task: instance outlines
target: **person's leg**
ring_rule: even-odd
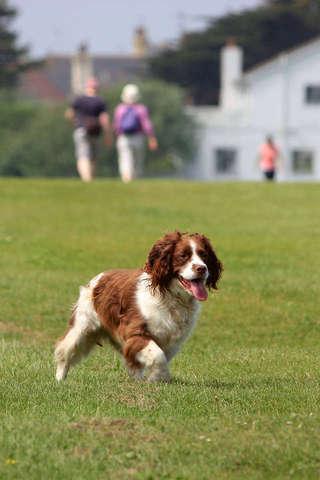
[[[74,132],[75,151],[77,160],[77,170],[81,179],[85,182],[90,182],[93,177],[92,173],[91,156],[91,149],[89,141],[86,132],[84,128],[77,128]]]
[[[133,172],[134,178],[139,178],[142,176],[144,159],[145,144],[145,140],[143,135],[141,134],[136,134],[132,139],[132,145],[134,161],[133,162]]]
[[[133,168],[133,153],[129,138],[124,135],[120,135],[117,140],[118,161],[119,171],[122,181],[126,183],[130,182],[133,178],[134,171]]]
[[[93,178],[92,173],[92,167],[90,159],[87,157],[79,157],[77,161],[77,169],[80,177],[84,182],[88,182],[92,181]]]
[[[90,156],[91,177],[92,180],[96,177],[96,172],[97,158],[99,146],[99,140],[100,140],[98,136],[94,136],[90,137],[89,135]]]
[[[269,181],[273,181],[274,179],[275,174],[274,170],[269,170],[264,172],[266,180]]]

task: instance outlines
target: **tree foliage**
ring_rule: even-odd
[[[17,35],[11,28],[11,24],[16,17],[17,13],[17,10],[8,4],[7,0],[0,0],[0,89],[11,89],[15,87],[19,77],[19,73],[28,67],[29,63],[25,59],[27,52],[27,48],[18,46],[17,41]]]
[[[170,48],[155,55],[150,61],[150,67],[152,74],[167,81],[176,83],[186,88],[196,104],[217,103],[220,86],[220,51],[228,38],[232,38],[244,48],[244,68],[250,68],[285,50],[296,46],[315,37],[320,34],[320,0],[270,0],[259,6],[236,13],[231,13],[212,20],[204,31],[185,34],[175,48]]]
[[[67,124],[63,116],[66,105],[57,106],[16,102],[4,103],[0,104],[0,115],[2,119],[2,124],[0,128],[0,175],[29,176],[75,176],[76,172],[72,136],[72,126]],[[195,144],[194,134],[195,130],[191,119],[185,114],[183,104],[183,91],[178,87],[170,85],[163,82],[151,81],[140,84],[143,100],[149,108],[159,142],[159,150],[155,152],[149,152],[146,159],[145,174],[150,175],[173,173],[181,168],[185,162],[192,158]],[[112,176],[117,175],[117,156],[115,146],[111,149],[104,148],[102,144],[98,161],[98,174],[105,176]],[[122,85],[109,89],[105,96],[111,114],[119,101]]]

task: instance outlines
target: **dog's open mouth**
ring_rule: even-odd
[[[202,301],[203,301],[207,300],[208,294],[208,293],[205,287],[204,280],[200,278],[192,280],[188,280],[184,278],[181,276],[178,277],[180,283],[184,289],[194,296],[197,300]]]

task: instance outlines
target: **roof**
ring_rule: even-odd
[[[315,45],[320,42],[320,36],[317,36],[317,37],[302,43],[296,46],[286,50],[284,50],[280,52],[274,56],[262,62],[261,62],[250,68],[245,71],[245,75],[249,75],[256,72],[258,70],[262,68],[267,67],[272,64],[278,62],[280,58],[284,56],[293,54],[298,53],[303,50],[310,47]]]
[[[50,54],[45,60],[43,66],[37,68],[24,73],[21,77],[20,86],[20,94],[25,97],[41,100],[61,101],[67,98],[71,92],[71,62],[74,55],[54,55]],[[145,58],[138,58],[131,55],[91,55],[94,73],[99,79],[102,85],[110,85],[122,82],[133,82],[145,77],[147,70],[147,64]]]
[[[133,82],[146,75],[147,67],[145,59],[137,58],[130,56],[121,56],[112,55],[108,56],[92,56],[93,68],[95,74],[99,79],[102,84],[109,84],[107,85],[118,83],[122,81],[129,81]]]
[[[50,100],[56,102],[60,102],[64,100],[65,96],[64,92],[51,82],[49,78],[40,70],[30,70],[22,75],[20,83],[20,95],[26,98],[32,99],[43,100]]]

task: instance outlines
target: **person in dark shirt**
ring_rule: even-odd
[[[106,104],[102,98],[97,95],[98,87],[98,81],[94,78],[90,78],[86,84],[85,94],[77,96],[65,113],[65,117],[74,122],[74,131],[73,135],[75,146],[75,151],[77,163],[77,169],[80,176],[83,181],[88,182],[92,181],[95,175],[96,165],[96,156],[99,142],[99,138],[103,132],[105,137],[105,141],[108,146],[112,146],[112,136],[109,116]]]

